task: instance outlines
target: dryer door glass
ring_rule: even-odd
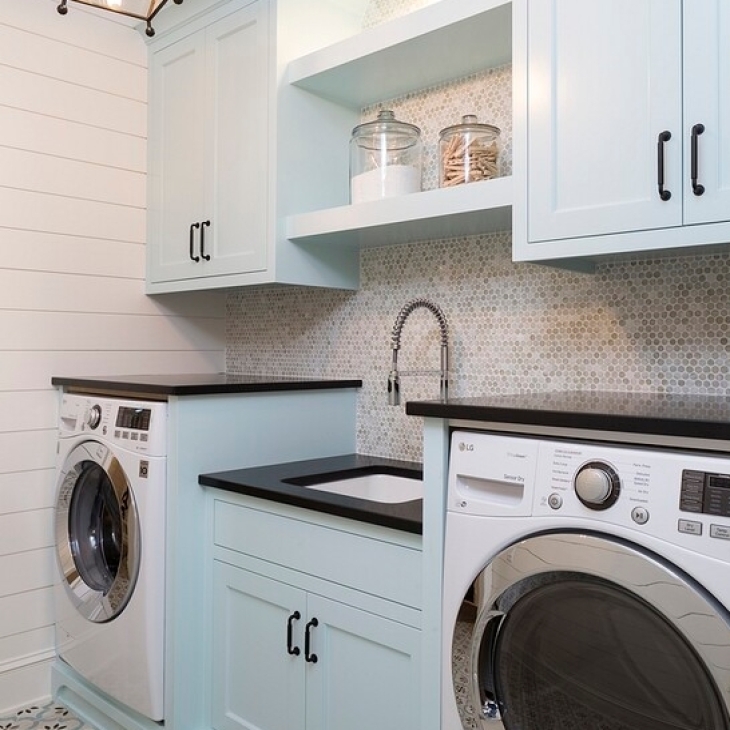
[[[57,557],[66,591],[79,612],[87,619],[100,623],[112,620],[126,607],[133,592],[139,571],[140,541],[136,505],[127,479],[119,462],[109,449],[97,442],[89,441],[79,445],[70,453],[64,466],[56,504],[56,531]]]
[[[563,730],[595,727],[604,730],[718,730],[729,727],[715,683],[690,645],[662,615],[645,603],[609,582],[569,575],[558,581],[528,591],[505,614],[493,645],[482,652],[480,673],[492,682],[500,700],[504,726],[521,730]]]
[[[454,689],[459,705],[457,679],[467,677],[469,700],[466,707],[476,713],[463,726],[494,730],[586,730],[730,730],[730,617],[727,611],[687,574],[646,550],[615,538],[589,533],[555,533],[531,536],[507,548],[492,559],[475,581],[478,606],[472,629],[467,669],[454,663]],[[459,620],[456,629],[463,632],[463,620]]]
[[[85,461],[80,466],[80,474],[71,501],[69,513],[69,527],[70,543],[74,559],[82,579],[90,588],[105,593],[109,592],[119,571],[123,548],[122,541],[123,527],[121,508],[109,479],[103,469],[93,461]]]

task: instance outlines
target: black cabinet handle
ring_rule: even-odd
[[[700,196],[705,192],[705,188],[702,184],[698,183],[698,139],[699,135],[703,134],[705,130],[705,126],[699,122],[692,127],[691,136],[691,182],[694,195]]]
[[[299,611],[296,611],[288,617],[287,624],[287,651],[289,655],[299,656],[300,652],[299,647],[292,645],[293,623],[301,619],[301,615]]]
[[[665,130],[658,135],[658,150],[657,154],[658,172],[658,187],[660,199],[663,201],[668,201],[671,197],[671,192],[664,188],[664,146],[671,138],[671,132]]]
[[[207,261],[211,259],[210,255],[205,254],[205,228],[210,226],[211,224],[209,220],[201,222],[201,257]]]
[[[316,617],[310,620],[306,625],[305,630],[305,660],[310,663],[317,663],[318,659],[317,655],[310,652],[311,636],[311,629],[317,627],[319,623]]]
[[[190,259],[196,263],[200,261],[200,257],[194,255],[194,230],[199,228],[200,224],[197,222],[190,225],[189,236],[189,253]]]

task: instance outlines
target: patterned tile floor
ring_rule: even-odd
[[[33,705],[19,709],[12,716],[0,718],[0,730],[94,730],[94,728],[73,715],[67,708],[57,703],[52,702],[44,705]]]

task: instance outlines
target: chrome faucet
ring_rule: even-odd
[[[429,300],[422,298],[410,300],[398,313],[391,335],[392,365],[388,380],[388,405],[396,406],[400,404],[400,377],[406,375],[421,375],[439,372],[440,378],[440,399],[444,402],[448,400],[449,357],[448,350],[448,328],[446,318],[441,308]],[[399,371],[397,360],[403,326],[412,312],[421,307],[425,308],[432,312],[436,318],[440,329],[441,347],[440,371],[425,370],[413,371]]]

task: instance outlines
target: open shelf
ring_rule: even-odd
[[[358,108],[511,62],[512,53],[512,3],[504,0],[441,0],[410,14],[365,30],[353,38],[347,39],[291,62],[287,70],[287,82],[347,107]]]
[[[512,177],[504,177],[450,188],[444,188],[352,205],[342,206],[287,217],[287,239],[301,243],[325,243],[342,246],[370,247],[465,236],[512,229]]]

